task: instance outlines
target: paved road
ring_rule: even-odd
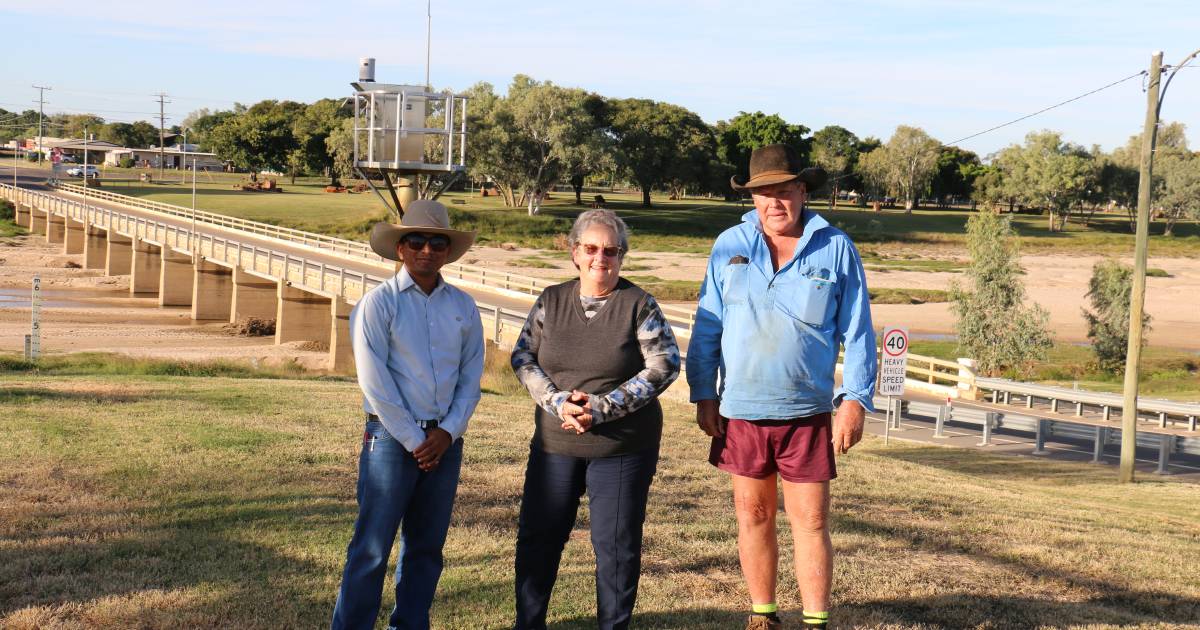
[[[1035,445],[1035,437],[1032,433],[1001,428],[992,432],[989,446],[979,446],[983,432],[979,425],[953,422],[946,424],[943,438],[934,438],[935,418],[911,415],[901,418],[901,430],[890,430],[890,439],[894,440],[950,446],[1016,456],[1042,457],[1060,461],[1091,462],[1093,454],[1093,441],[1089,439],[1073,439],[1056,436],[1047,438],[1045,444],[1047,455],[1032,455]],[[1169,469],[1172,478],[1200,484],[1200,457],[1177,453],[1172,455]],[[1158,449],[1138,447],[1136,469],[1141,479],[1159,478],[1156,474]],[[956,401],[952,402],[955,408],[988,411],[999,410],[1021,415],[1036,415],[1020,405],[1006,406],[980,402]],[[1110,444],[1105,448],[1102,461],[1110,467],[1115,481],[1117,473],[1116,465],[1119,461],[1119,444]],[[886,434],[883,414],[869,414],[867,432],[878,437]],[[905,400],[941,405],[946,400],[910,391],[903,396]],[[883,409],[878,403],[876,408]]]

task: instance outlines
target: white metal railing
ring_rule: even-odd
[[[1013,395],[1023,398],[1026,407],[1031,407],[1038,398],[1050,403],[1051,411],[1058,412],[1062,402],[1072,406],[1075,415],[1082,416],[1086,406],[1098,408],[1104,420],[1109,420],[1114,410],[1123,409],[1123,396],[1111,393],[1097,392],[1021,382],[995,378],[976,378],[975,382],[980,389],[991,391],[993,403],[1010,404]],[[1174,424],[1176,420],[1184,421],[1190,431],[1195,431],[1200,417],[1200,403],[1189,403],[1140,397],[1137,403],[1138,413],[1157,417],[1160,428],[1166,428],[1168,423]]]
[[[392,263],[374,253],[367,243],[345,239],[197,210],[194,214],[195,221],[303,245],[338,255],[384,264]],[[450,277],[475,283],[486,287],[505,290],[534,297],[557,282],[509,272],[503,272],[463,263],[450,263],[443,268],[443,273]],[[73,195],[107,201],[192,220],[193,212],[190,208],[143,199],[96,189],[61,183],[54,186],[59,190]],[[681,336],[689,336],[695,320],[695,309],[672,305],[659,305],[667,319]]]

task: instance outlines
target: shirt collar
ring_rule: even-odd
[[[402,293],[412,287],[416,287],[418,291],[421,291],[409,273],[406,267],[402,266],[400,270],[395,276],[397,291]],[[441,290],[445,284],[444,280],[439,273],[438,281],[431,295],[431,296]]]

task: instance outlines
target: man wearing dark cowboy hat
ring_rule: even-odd
[[[442,568],[442,553],[458,482],[463,446],[462,435],[479,400],[484,353],[483,330],[475,303],[467,293],[444,282],[439,273],[442,266],[461,257],[473,243],[475,233],[450,229],[446,207],[436,201],[420,200],[409,203],[400,226],[380,222],[373,227],[370,240],[373,250],[382,257],[404,263],[398,274],[365,294],[351,312],[351,336],[366,418],[357,489],[359,510],[331,626],[336,629],[373,628],[380,608],[382,583],[393,542],[400,529],[401,550],[395,577],[395,603],[388,628],[428,630],[429,611]]]
[[[741,217],[744,222],[723,232],[713,245],[688,352],[686,372],[700,428],[711,437],[710,463],[732,474],[740,562],[752,601],[748,629],[770,630],[781,627],[775,603],[778,553],[775,525],[777,477],[782,477],[784,501],[794,538],[796,575],[803,604],[805,628],[826,628],[832,573],[832,547],[828,529],[829,481],[836,476],[834,453],[844,454],[861,439],[865,411],[872,408],[876,368],[875,343],[864,271],[857,251],[847,235],[804,206],[808,194],[826,183],[824,170],[802,167],[791,147],[777,143],[752,151],[749,181],[731,181],[735,190],[750,192],[756,209]],[[833,389],[839,346],[846,347],[842,387]]]

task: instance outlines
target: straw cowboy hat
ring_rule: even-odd
[[[415,200],[406,207],[400,225],[394,225],[387,222],[378,222],[373,226],[370,236],[370,244],[375,253],[384,258],[400,262],[397,247],[403,237],[411,233],[438,234],[447,236],[450,241],[446,262],[453,262],[460,258],[473,244],[477,233],[450,229],[447,209],[443,204],[430,200]]]
[[[743,191],[753,188],[772,185],[798,179],[806,185],[806,191],[811,192],[823,186],[827,180],[827,174],[823,169],[815,167],[802,168],[796,153],[790,146],[783,144],[773,144],[757,148],[752,151],[749,164],[750,178],[744,183],[739,182],[737,174],[731,177],[731,185],[734,190]]]

